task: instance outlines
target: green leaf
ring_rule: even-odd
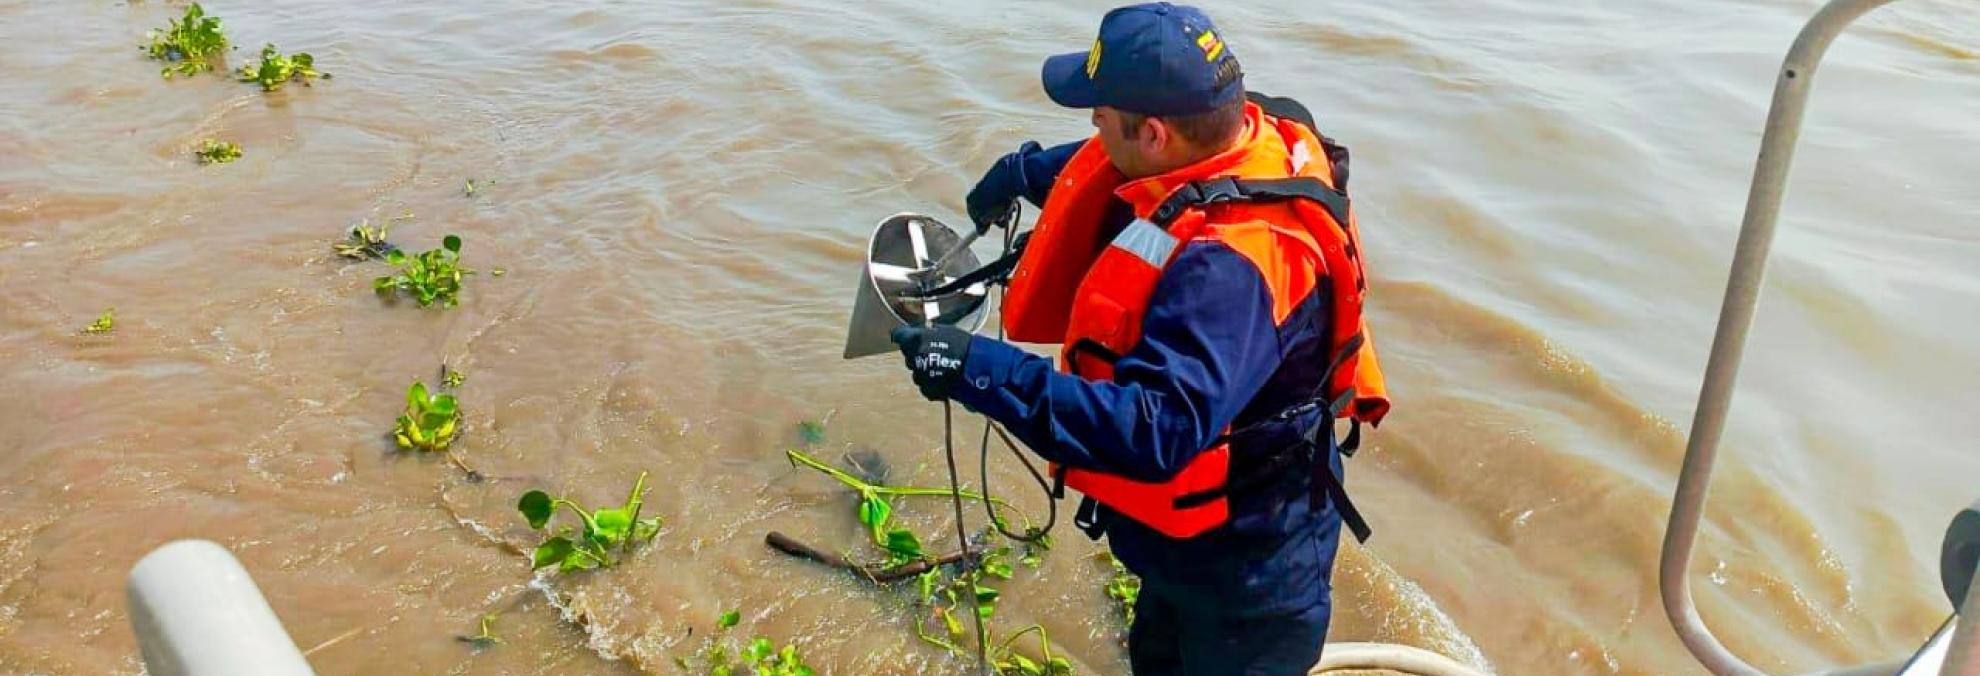
[[[1000,597],[1001,592],[997,589],[981,585],[977,585],[974,592],[977,602],[982,603],[992,603]]]
[[[453,416],[437,411],[428,411],[421,416],[420,423],[421,428],[433,434],[436,438],[444,435],[440,434],[441,428],[451,428]]]
[[[739,610],[731,610],[721,614],[718,619],[717,628],[720,630],[725,630],[734,627],[739,623],[740,617]]]
[[[742,654],[749,663],[760,663],[774,653],[774,647],[769,639],[760,637],[753,640]]]
[[[891,517],[891,507],[885,499],[876,494],[869,494],[862,499],[859,508],[859,518],[862,524],[868,526],[872,533],[876,543],[884,543],[883,529]]]
[[[432,438],[434,442],[435,450],[445,450],[451,443],[455,435],[458,418],[450,418],[432,432]]]
[[[547,566],[563,564],[568,566],[573,555],[577,553],[575,544],[567,538],[559,536],[547,540],[536,548],[532,555],[532,569],[540,569]]]
[[[576,549],[563,561],[559,571],[569,572],[595,569],[607,563],[595,553],[582,548],[582,546],[572,543]]]
[[[554,501],[548,494],[540,490],[531,490],[523,495],[518,502],[518,508],[528,521],[532,529],[542,529],[550,519],[554,510]]]
[[[447,235],[443,240],[443,248],[456,254],[460,251],[462,244],[462,240],[459,236],[453,235]]]
[[[905,529],[894,529],[887,532],[883,547],[897,559],[910,560],[922,558],[923,551],[918,539],[912,531]]]
[[[1046,674],[1053,676],[1069,676],[1074,673],[1071,663],[1065,659],[1060,657],[1053,657],[1048,660]]]
[[[386,254],[386,261],[390,264],[402,267],[408,265],[408,258],[404,252],[399,250],[394,250]]]
[[[985,573],[1007,580],[1012,578],[1013,570],[1007,559],[1011,549],[1006,546],[997,548],[984,556],[982,566]]]
[[[625,540],[630,534],[633,520],[630,513],[621,509],[612,508],[596,510],[593,514],[593,521],[596,527],[595,540],[607,545],[615,545]]]
[[[415,380],[409,388],[407,394],[407,402],[408,410],[414,412],[421,412],[425,411],[430,401],[429,393],[421,381]]]
[[[919,599],[924,603],[932,603],[940,573],[939,569],[933,568],[917,576]]]
[[[938,611],[944,621],[947,630],[952,637],[958,637],[964,634],[964,629],[960,620],[951,612],[945,608]]]

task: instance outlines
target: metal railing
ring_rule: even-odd
[[[1717,675],[1759,676],[1762,672],[1729,651],[1703,622],[1693,600],[1687,576],[1712,470],[1717,454],[1747,337],[1760,295],[1765,267],[1816,67],[1827,49],[1843,29],[1865,13],[1895,0],[1833,0],[1812,17],[1795,40],[1779,71],[1725,295],[1678,482],[1661,557],[1660,586],[1667,615],[1682,642],[1707,669]],[[1950,638],[1935,636],[1936,650],[1950,649],[1942,674],[1980,674],[1980,622],[1952,621],[1957,628]],[[1980,614],[1980,594],[1969,593],[1953,602],[1962,610]],[[1894,673],[1899,665],[1877,665],[1830,673]]]

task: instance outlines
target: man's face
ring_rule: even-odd
[[[1128,178],[1140,178],[1156,172],[1151,171],[1152,135],[1156,120],[1146,120],[1136,129],[1130,131],[1126,121],[1118,109],[1103,106],[1092,109],[1091,120],[1096,129],[1104,150],[1111,163]]]

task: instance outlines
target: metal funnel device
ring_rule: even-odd
[[[974,237],[964,237],[932,217],[902,212],[880,222],[869,239],[866,260],[859,277],[844,356],[847,360],[896,350],[888,335],[896,327],[906,324],[921,324],[959,312],[967,312],[951,323],[972,333],[981,326],[987,316],[983,309],[986,290],[980,283],[948,297],[925,299],[904,297],[954,279],[980,266],[979,260],[967,247]]]

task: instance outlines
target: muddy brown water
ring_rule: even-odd
[[[793,641],[826,673],[964,673],[966,666],[914,638],[906,592],[877,590],[766,550],[768,529],[858,552],[860,531],[843,489],[784,460],[799,420],[828,420],[821,457],[867,448],[890,460],[896,482],[941,486],[940,419],[890,359],[838,360],[856,263],[868,227],[905,209],[957,219],[962,193],[986,163],[1025,139],[1070,140],[1088,132],[1084,115],[1051,107],[1036,87],[1039,58],[1088,45],[1103,3],[735,2],[215,3],[243,58],[264,42],[313,53],[334,80],[268,95],[212,75],[167,82],[130,47],[180,7],[170,2],[0,3],[0,673],[139,672],[120,585],[137,557],[171,538],[210,537],[238,553],[322,673],[668,673],[702,645],[722,609],[742,608],[742,633]],[[1374,311],[1398,410],[1351,467],[1350,484],[1379,531],[1368,547],[1346,547],[1337,573],[1335,638],[1423,645],[1508,674],[1701,674],[1668,627],[1656,592],[1655,559],[1776,65],[1814,1],[1300,3],[1272,0],[1210,7],[1257,89],[1303,98],[1355,153],[1354,185],[1374,271]],[[1973,158],[1980,141],[1980,7],[1915,0],[1876,12],[1838,43],[1819,78],[1694,575],[1702,612],[1740,655],[1778,672],[1906,654],[1950,611],[1935,578],[1938,539],[1952,510],[1980,496],[1979,402],[1980,254]],[[640,471],[653,472],[649,510],[668,519],[658,540],[612,571],[535,581],[509,543],[528,534],[509,506],[529,487],[616,501]],[[1009,582],[998,627],[1040,623],[1085,673],[1123,673],[1122,627],[1103,595],[1095,546],[1066,528],[1043,568]],[[382,265],[342,262],[328,246],[350,222],[407,214],[392,239],[423,250],[458,232],[473,276],[457,310],[382,305],[369,288]],[[460,456],[494,478],[473,484],[443,461],[394,453],[385,435],[411,378],[434,379],[443,360],[467,372]],[[903,500],[896,511],[944,549],[954,545],[946,502]],[[991,484],[1036,515],[1045,510],[1014,462],[993,457]],[[231,165],[197,167],[189,149],[209,136],[239,141],[246,156]],[[453,639],[495,611],[505,644],[479,653]],[[111,305],[119,324],[108,338],[75,333]]]

